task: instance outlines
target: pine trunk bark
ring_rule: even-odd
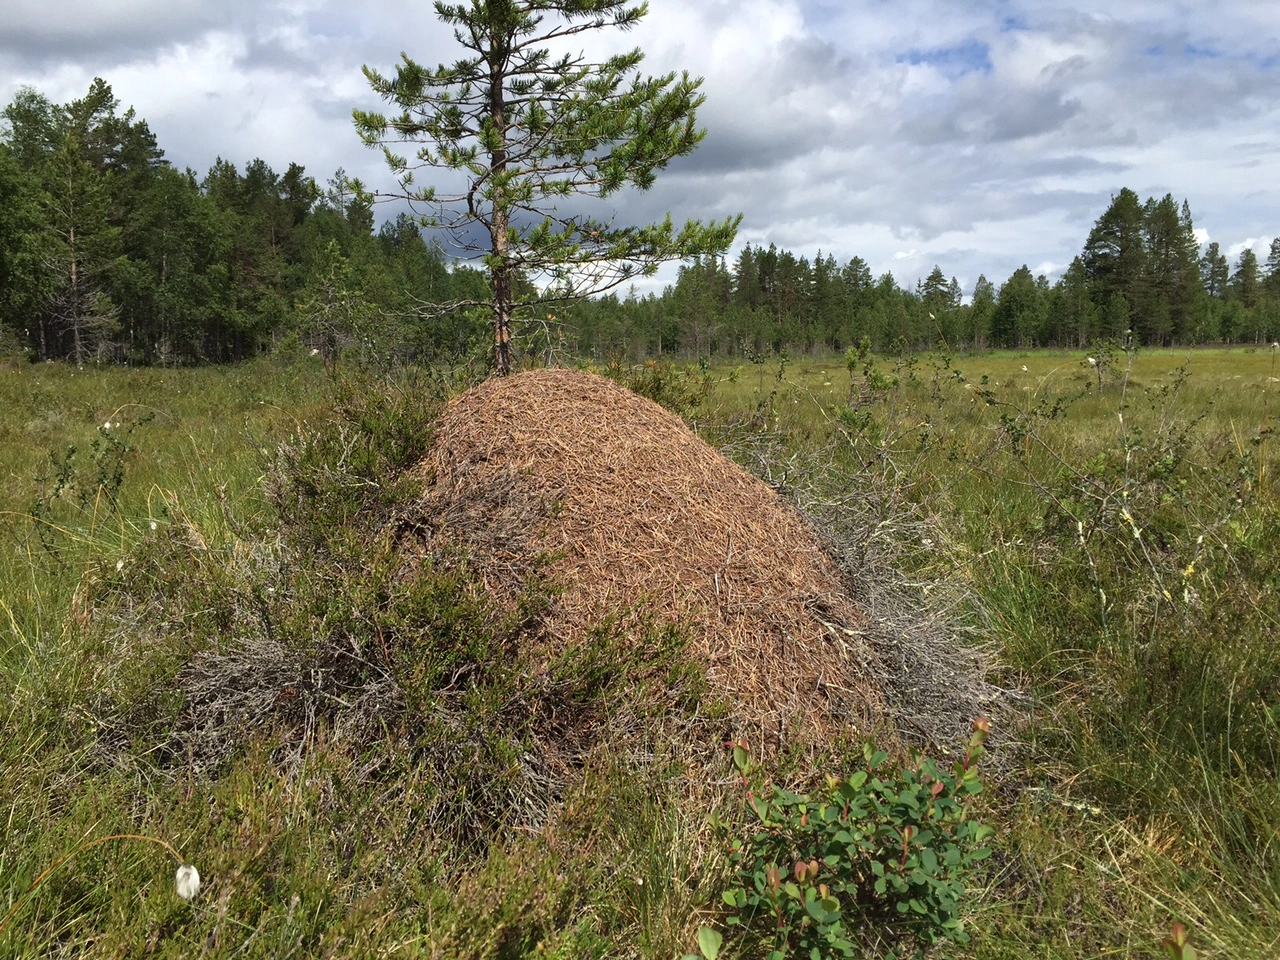
[[[491,53],[489,94],[491,118],[495,130],[496,142],[490,154],[490,168],[493,179],[492,213],[490,229],[493,258],[491,277],[493,292],[493,324],[495,369],[498,376],[507,376],[511,371],[511,325],[513,309],[513,287],[509,257],[509,211],[505,201],[503,180],[507,166],[507,146],[504,86],[505,53],[496,46]]]

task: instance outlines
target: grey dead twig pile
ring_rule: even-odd
[[[848,467],[838,463],[840,438],[830,447],[784,456],[782,436],[754,431],[743,435],[731,427],[722,446],[791,501],[819,534],[823,547],[841,568],[843,589],[863,615],[852,632],[875,653],[870,663],[874,680],[889,707],[896,731],[907,742],[946,754],[963,749],[975,717],[986,717],[994,721],[993,750],[985,763],[996,768],[1010,767],[1016,755],[1015,730],[1026,717],[1027,700],[1023,692],[998,682],[994,648],[980,639],[988,631],[983,607],[969,584],[954,569],[955,554],[943,536],[941,524],[913,502],[896,464],[869,464],[850,477]],[[911,555],[923,550],[929,556],[924,565]]]

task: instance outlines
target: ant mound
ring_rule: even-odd
[[[542,622],[542,640],[554,650],[579,642],[605,618],[641,615],[682,627],[712,689],[722,696],[740,729],[768,742],[865,734],[889,717],[874,680],[873,656],[858,630],[866,621],[842,588],[841,570],[823,550],[818,533],[777,492],[699,439],[679,417],[608,379],[570,370],[544,369],[488,381],[450,401],[437,424],[432,448],[414,474],[425,485],[420,515],[434,543],[460,549],[491,595],[513,600],[534,572],[548,576],[557,588]]]

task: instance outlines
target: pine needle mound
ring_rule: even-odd
[[[767,743],[865,733],[888,718],[874,681],[873,657],[858,628],[866,621],[841,587],[841,570],[824,551],[816,531],[777,492],[699,439],[680,418],[603,376],[547,368],[489,381],[451,400],[438,422],[432,449],[414,474],[425,485],[420,515],[434,543],[460,548],[490,594],[513,598],[535,568],[548,573],[559,589],[543,625],[542,640],[555,649],[577,642],[606,616],[647,615],[685,627],[710,681],[742,726]]]

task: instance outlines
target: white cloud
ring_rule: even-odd
[[[908,287],[936,263],[970,287],[980,273],[999,283],[1025,262],[1052,276],[1078,253],[1090,228],[1119,187],[1189,199],[1202,243],[1211,235],[1237,256],[1246,243],[1264,255],[1280,209],[1280,67],[1275,66],[1275,12],[1271,0],[1224,0],[1210,7],[1145,0],[1088,0],[977,2],[847,0],[652,0],[650,16],[634,32],[581,39],[593,56],[641,45],[649,72],[686,69],[705,78],[707,139],[697,153],[675,161],[649,193],[618,197],[619,218],[746,216],[739,243],[773,243],[812,258],[820,249],[842,261],[861,255],[876,274],[892,268]],[[297,160],[321,180],[339,166],[385,189],[393,184],[378,155],[361,147],[350,125],[351,108],[378,106],[359,71],[362,64],[392,71],[402,49],[428,65],[456,56],[450,33],[428,10],[380,0],[354,7],[332,0],[1,0],[5,25],[0,34],[0,100],[28,82],[59,102],[82,95],[97,74],[149,122],[172,161],[204,171],[218,154],[239,163],[259,155],[279,170]]]
[[[1268,253],[1272,237],[1249,237],[1243,241],[1231,244],[1223,251],[1228,260],[1233,266],[1245,249],[1251,249],[1261,260],[1265,260]]]

